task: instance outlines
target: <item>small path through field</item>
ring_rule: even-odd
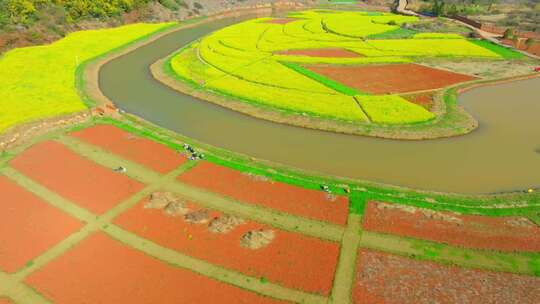
[[[83,227],[48,249],[14,273],[0,272],[0,297],[8,297],[16,303],[51,303],[35,289],[24,283],[27,278],[75,247],[95,233],[102,232],[131,248],[135,249],[170,265],[188,270],[230,285],[259,294],[296,303],[332,303],[346,304],[352,302],[351,294],[354,281],[359,248],[368,248],[408,256],[426,256],[426,250],[435,250],[436,255],[430,258],[435,261],[468,267],[527,274],[532,274],[528,266],[531,261],[530,256],[518,254],[506,254],[446,246],[442,249],[437,249],[440,244],[361,230],[362,219],[360,215],[350,214],[345,227],[325,222],[309,219],[238,201],[179,182],[177,177],[196,166],[198,162],[187,162],[166,174],[161,174],[139,164],[125,159],[93,145],[71,136],[58,134],[51,139],[66,146],[71,150],[87,159],[107,168],[112,169],[122,166],[127,168],[126,176],[145,184],[143,189],[122,201],[101,215],[94,214],[52,191],[8,165],[0,164],[0,174],[26,189],[52,206],[59,209],[84,223]],[[340,244],[340,252],[332,288],[329,297],[285,287],[277,283],[246,275],[179,252],[161,245],[121,228],[113,223],[116,217],[130,209],[154,192],[164,190],[174,192],[194,201],[203,207],[244,218],[288,231],[306,235]]]

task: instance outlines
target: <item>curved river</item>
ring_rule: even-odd
[[[460,96],[460,102],[480,121],[480,128],[468,135],[454,138],[423,141],[399,141],[337,134],[283,125],[253,118],[174,91],[152,78],[149,71],[150,65],[190,42],[217,29],[239,21],[241,19],[224,19],[192,28],[176,31],[104,65],[100,72],[100,88],[117,106],[158,125],[206,143],[257,158],[264,159],[298,168],[327,174],[404,186],[420,189],[462,193],[487,193],[503,191],[521,190],[540,186],[540,82],[540,78],[475,89]]]

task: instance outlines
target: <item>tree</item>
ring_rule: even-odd
[[[514,34],[512,29],[508,28],[504,31],[503,38],[506,39],[510,39],[513,37],[513,33]]]

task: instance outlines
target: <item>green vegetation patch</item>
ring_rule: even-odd
[[[371,96],[361,96],[363,95],[355,97],[361,107],[371,120],[373,122],[384,124],[392,124],[415,123],[424,122],[432,119],[436,116],[419,105],[412,103],[397,95]]]
[[[520,59],[524,57],[525,56],[521,53],[510,48],[504,47],[490,41],[484,40],[469,40],[473,43],[477,45],[487,49],[497,54],[503,58],[508,60],[515,59]]]

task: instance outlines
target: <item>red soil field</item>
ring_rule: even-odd
[[[0,269],[9,272],[15,272],[27,263],[77,230],[81,227],[81,223],[48,204],[10,180],[0,175],[0,192],[2,197],[0,201]]]
[[[278,182],[267,181],[251,177],[238,171],[206,162],[202,162],[194,168],[177,178],[182,182],[225,195],[241,201],[259,205],[292,214],[306,217],[318,220],[330,222],[341,225],[345,225],[348,217],[348,201],[346,197],[340,196],[334,201],[329,200],[325,192],[306,189]]]
[[[12,304],[12,302],[10,300],[2,298],[0,298],[0,304]]]
[[[147,139],[135,136],[123,130],[111,125],[98,125],[80,131],[74,132],[71,135],[84,141],[90,144],[98,146],[129,160],[134,161],[161,173],[165,173],[169,172],[182,164],[187,160],[186,157],[163,145]]]
[[[323,49],[313,49],[293,50],[278,51],[277,54],[284,55],[300,56],[319,57],[342,58],[353,58],[360,57],[359,54],[348,50],[337,48],[327,48]]]
[[[358,261],[358,270],[353,291],[353,303],[358,304],[365,303],[374,304],[385,303],[389,304],[456,303],[537,303],[540,298],[540,278],[524,276],[507,273],[500,273],[440,265],[432,262],[422,261],[366,250],[360,250]]]
[[[112,239],[100,232],[89,237],[80,244],[27,278],[26,282],[57,304],[88,303],[96,304],[107,303],[128,303],[133,304],[164,303],[283,303],[283,302],[260,296],[254,293],[222,283],[184,269],[176,268],[128,247]]]
[[[439,89],[450,85],[475,79],[475,77],[432,68],[415,64],[392,64],[388,65],[341,66],[321,65],[309,65],[305,67],[310,70],[354,88],[366,93],[379,94],[400,93]]]
[[[516,217],[490,217],[471,215],[461,215],[449,212],[434,212],[429,210],[418,208],[406,210],[394,207],[389,208],[393,205],[370,202],[366,208],[363,227],[367,230],[441,242],[456,246],[485,249],[491,249],[503,251],[531,251],[536,252],[540,251],[540,227],[525,219]]]
[[[297,20],[298,19],[290,18],[276,18],[269,20],[265,21],[265,23],[276,24],[286,24]]]
[[[14,168],[37,182],[77,204],[97,214],[103,213],[143,188],[143,184],[133,180],[124,175],[112,171],[80,156],[59,143],[48,141],[33,146],[16,157],[11,163]]]
[[[197,224],[189,223],[181,217],[174,217],[166,215],[161,209],[144,209],[145,200],[116,219],[115,223],[128,230],[165,247],[173,249],[179,252],[226,268],[235,270],[256,278],[264,278],[287,287],[327,295],[331,289],[339,252],[338,244],[269,227],[254,222],[246,221],[227,233],[217,233],[209,231],[209,223]],[[251,249],[240,246],[240,241],[242,236],[249,231],[259,230],[265,228],[274,230],[275,236],[271,243],[264,247],[257,249]],[[211,220],[222,215],[219,212],[210,211]],[[189,206],[191,210],[201,210],[195,205],[190,202]]]
[[[418,94],[403,96],[403,98],[404,98],[410,102],[414,103],[423,107],[428,110],[430,110],[433,106],[433,94],[429,93],[420,93],[422,94]]]

